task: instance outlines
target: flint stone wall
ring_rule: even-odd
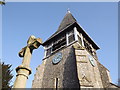
[[[62,56],[63,56],[61,61],[58,64],[54,65],[53,66],[52,60],[55,55],[56,54],[54,54],[49,57],[45,59],[44,60],[45,63],[41,65],[38,67],[36,72],[35,79],[34,79],[32,87],[35,88],[55,88],[55,79],[58,78],[58,88],[78,88],[80,87],[78,78],[77,73],[77,69],[75,56],[74,49],[72,46],[69,46],[69,47],[62,49],[59,51],[57,52],[62,52]]]

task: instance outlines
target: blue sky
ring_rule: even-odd
[[[69,3],[71,2],[57,3],[53,2],[45,3],[40,2],[32,3],[27,2],[21,3],[9,2],[3,7],[2,8],[2,59],[5,63],[12,64],[13,72],[14,76],[13,81],[11,84],[14,82],[16,73],[15,68],[22,63],[22,58],[18,57],[18,52],[25,46],[27,45],[27,41],[30,35],[35,35],[36,37],[40,37],[44,41],[52,35],[57,29],[59,25],[66,13],[68,8],[70,8],[70,10],[73,15],[76,19],[77,21],[84,29],[101,49],[97,51],[98,58],[101,63],[110,70],[110,73],[113,83],[117,83],[118,75],[118,5],[116,1],[116,3],[111,2],[111,3],[106,2],[100,3],[102,2],[83,2]],[[32,69],[32,73],[29,77],[28,81],[27,82],[27,87],[31,87],[32,83],[33,78],[34,80],[34,75],[36,71],[36,67],[41,64],[44,55],[44,51],[42,46],[40,46],[38,50],[34,50],[31,60],[31,64],[30,65]]]

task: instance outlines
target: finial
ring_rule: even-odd
[[[70,13],[69,7],[67,10],[68,13]]]

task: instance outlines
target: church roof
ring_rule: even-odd
[[[109,88],[115,88],[113,89],[117,88],[120,88],[120,86],[117,85],[112,83],[109,83],[108,89]]]
[[[56,32],[49,38],[43,43],[45,43],[49,40],[55,36],[59,33],[63,31],[65,29],[67,28],[65,27],[68,27],[72,25],[72,24],[76,22],[76,20],[70,12],[69,10],[66,15],[65,15],[63,19]]]
[[[75,22],[76,22],[76,20],[72,15],[69,10],[66,15],[64,17],[59,27],[58,28],[57,32],[61,31],[61,30]]]
[[[57,30],[54,34],[43,43],[43,46],[47,44],[47,42],[48,44],[50,40],[54,38],[52,37],[54,37],[59,34],[62,33],[62,32],[67,30],[67,28],[75,26],[79,28],[78,30],[81,31],[82,34],[93,44],[94,48],[99,49],[99,48],[93,41],[86,33],[80,26],[77,22],[76,20],[70,12],[69,10],[64,17]]]

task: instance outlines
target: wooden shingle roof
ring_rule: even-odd
[[[66,15],[64,17],[57,30],[53,35],[44,42],[45,43],[51,39],[55,36],[62,31],[67,27],[71,25],[76,22],[76,20],[72,15],[69,10]]]
[[[78,31],[82,33],[85,38],[91,43],[96,50],[99,49],[100,49],[89,36],[88,34],[87,36],[87,34],[81,27],[77,22],[76,20],[70,12],[69,10],[64,17],[58,28],[56,32],[43,43],[43,46],[47,44],[53,40],[56,36],[61,34],[61,33],[65,31],[65,33],[68,29],[68,28],[76,26],[74,27],[77,27]]]

